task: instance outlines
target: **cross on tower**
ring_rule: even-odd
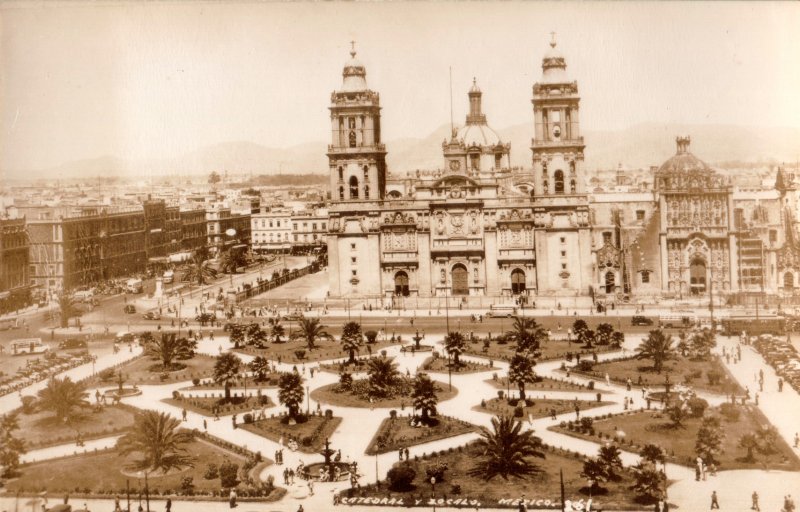
[[[356,54],[355,47],[355,41],[353,40],[351,40],[351,52],[350,50],[351,57],[353,57],[354,58]]]
[[[554,48],[556,45],[556,40],[555,35],[556,37],[556,32],[550,32],[551,36],[551,39],[550,46]]]

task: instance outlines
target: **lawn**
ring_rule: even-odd
[[[587,375],[602,381],[607,372],[611,380],[619,384],[625,384],[629,378],[634,386],[656,387],[663,388],[668,374],[671,384],[685,384],[693,388],[727,395],[734,391],[739,395],[745,392],[729,374],[716,356],[707,361],[700,361],[682,357],[679,355],[666,361],[660,374],[653,370],[651,360],[647,359],[628,358],[605,362],[594,363],[590,372],[578,371],[573,367],[570,371]],[[708,374],[710,371],[718,372],[721,377],[718,384],[709,384]]]
[[[479,430],[477,426],[458,419],[444,416],[437,416],[438,423],[433,426],[412,426],[408,415],[399,417],[391,417],[384,419],[372,439],[366,451],[367,455],[381,454],[441,439],[452,437]]]
[[[339,383],[324,386],[311,391],[311,398],[320,402],[337,406],[367,408],[367,407],[378,408],[398,408],[402,410],[406,407],[411,407],[413,400],[409,393],[389,398],[375,399],[371,402],[356,394],[338,390]],[[437,396],[439,403],[450,399],[458,394],[458,389],[453,386],[451,390],[445,382],[433,381],[438,387]],[[365,382],[366,378],[359,380],[354,380],[354,387],[357,387],[359,382]]]
[[[577,400],[534,399],[533,405],[524,407],[521,419],[524,420],[531,418],[536,419],[546,417],[550,417],[554,411],[556,415],[567,413],[575,413],[576,402],[581,413],[587,410],[612,404],[613,402]],[[510,404],[504,399],[494,398],[490,400],[483,400],[480,405],[474,407],[474,410],[489,413],[495,415],[513,415],[516,407]]]
[[[427,372],[436,373],[447,373],[451,371],[455,374],[466,374],[493,370],[495,368],[488,363],[482,363],[464,360],[460,360],[459,364],[457,367],[452,360],[448,362],[448,358],[444,357],[427,357],[421,365],[421,369]]]
[[[32,414],[19,413],[18,417],[20,428],[17,432],[20,438],[24,439],[29,449],[58,444],[74,443],[79,432],[84,440],[114,435],[127,430],[134,424],[134,411],[124,406],[98,406],[92,405],[81,407],[78,414],[67,423],[59,420],[51,413],[46,411],[39,411]]]
[[[276,442],[283,440],[285,445],[291,439],[297,440],[299,451],[305,453],[318,453],[323,447],[325,441],[335,432],[342,420],[338,417],[318,415],[311,415],[307,417],[308,421],[291,425],[284,422],[287,417],[283,415],[272,417],[249,424],[243,424],[238,427]]]
[[[300,364],[349,357],[349,353],[342,349],[340,342],[331,340],[317,342],[314,350],[308,350],[306,342],[300,339],[281,343],[271,343],[265,348],[243,347],[234,351],[255,356],[262,356],[268,359],[289,364]],[[362,344],[357,355],[367,355],[378,354],[381,349],[401,343],[388,341],[378,341],[374,344]],[[287,327],[287,335],[289,331]]]
[[[139,488],[144,489],[144,480],[131,475],[131,470],[125,468],[137,457],[135,454],[125,457],[120,456],[114,449],[96,453],[25,465],[21,469],[22,477],[7,481],[7,492],[14,494],[16,491],[31,492],[47,491],[53,494],[69,493],[94,494],[104,494],[113,493],[125,496],[126,483],[130,484],[132,498],[138,496]],[[219,477],[208,481],[204,477],[207,467],[211,464],[219,465],[227,459],[241,467],[244,460],[241,456],[220,448],[204,440],[196,439],[187,445],[187,450],[195,459],[195,467],[162,476],[150,476],[148,480],[151,496],[162,494],[176,494],[180,492],[181,484],[185,478],[192,478],[195,494],[221,493],[221,487]]]
[[[271,399],[264,394],[260,397],[254,396],[232,398],[232,402],[222,403],[223,398],[213,396],[209,397],[205,396],[192,396],[188,395],[179,399],[170,398],[161,400],[164,402],[208,417],[213,417],[214,413],[214,408],[218,406],[218,412],[219,416],[238,414],[245,413],[260,412],[275,406]]]
[[[346,490],[342,494],[347,504],[349,495],[355,504],[360,497],[403,499],[403,505],[413,504],[417,500],[429,507],[433,504],[430,500],[433,491],[426,468],[438,462],[448,464],[442,479],[437,478],[434,494],[438,505],[445,506],[445,499],[460,500],[458,504],[476,508],[515,508],[519,497],[525,494],[529,507],[538,509],[542,507],[553,508],[560,504],[559,472],[563,470],[565,497],[571,501],[586,501],[589,497],[586,479],[580,476],[584,457],[576,457],[560,450],[545,449],[545,459],[534,458],[542,472],[522,479],[511,477],[507,481],[499,476],[487,481],[480,477],[470,476],[468,472],[480,458],[481,452],[473,443],[426,457],[396,464],[409,464],[416,472],[411,491],[401,492],[389,490],[385,479],[379,486],[370,485],[355,491]],[[603,484],[606,490],[593,496],[593,509],[614,510],[644,510],[643,506],[637,503],[630,490],[632,480],[627,471],[623,471],[621,481]],[[652,504],[645,509],[652,510]]]
[[[151,371],[152,367],[159,365],[159,362],[147,356],[138,357],[117,369],[113,377],[104,381],[98,375],[87,381],[87,386],[107,386],[116,384],[116,375],[121,369],[127,386],[134,384],[145,384],[150,385],[166,383],[172,383],[178,381],[190,381],[195,378],[201,379],[211,377],[213,373],[213,368],[216,358],[203,354],[199,354],[190,359],[175,361],[186,367],[180,370],[164,373],[157,371]]]
[[[537,360],[541,361],[558,359],[562,359],[566,357],[568,353],[586,355],[591,356],[593,352],[598,354],[617,350],[620,350],[609,346],[599,346],[595,345],[592,349],[583,348],[579,343],[559,340],[548,340],[540,346],[541,355]],[[508,361],[515,355],[516,349],[516,344],[512,342],[505,342],[501,340],[493,339],[487,347],[484,341],[476,340],[467,343],[465,354],[470,354],[479,356],[493,360],[501,360]]]
[[[543,391],[547,390],[558,391],[587,391],[586,385],[577,383],[563,379],[556,379],[548,377],[538,377],[541,379],[536,382],[526,384],[526,391]],[[498,377],[483,381],[500,390],[517,389],[516,384],[509,385],[507,377]]]
[[[596,435],[578,434],[560,426],[551,428],[564,433],[602,443],[614,438],[620,430],[625,433],[622,449],[638,452],[638,447],[632,447],[631,444],[641,446],[646,443],[658,444],[666,450],[673,462],[692,467],[697,456],[694,449],[698,430],[701,423],[701,418],[690,418],[685,421],[685,428],[672,428],[668,417],[660,411],[637,411],[600,420],[595,420],[592,425]],[[755,454],[756,462],[744,462],[745,450],[737,446],[741,435],[754,432],[762,425],[767,425],[768,421],[755,407],[748,406],[738,406],[741,415],[737,421],[722,420],[722,426],[725,436],[721,449],[719,469],[777,469],[789,471],[796,471],[800,469],[800,461],[789,446],[779,437],[776,447],[777,453],[767,456]],[[710,408],[705,414],[718,412],[720,408]],[[598,438],[601,433],[605,440]]]

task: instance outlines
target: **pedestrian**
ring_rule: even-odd
[[[313,479],[309,477],[308,482],[309,496],[313,496],[314,494],[313,483]]]
[[[404,449],[405,453],[405,458],[407,462],[409,459],[409,452],[408,448],[406,448]]]
[[[172,502],[171,503],[171,498],[168,498],[166,502],[166,504],[165,508],[166,512],[171,512]]]
[[[710,509],[718,509],[720,508],[716,491],[712,491],[711,500],[711,504]]]
[[[523,494],[519,500],[518,507],[518,511],[521,512],[527,512],[527,508],[525,495]]]
[[[203,419],[203,425],[204,431],[207,431],[207,420],[205,419]]]
[[[754,491],[751,496],[752,503],[751,506],[751,510],[758,511],[760,511],[759,502],[759,497],[758,492]]]
[[[794,448],[796,448],[800,447],[800,434],[796,433],[795,432],[794,441]]]
[[[783,388],[783,380],[784,379],[780,378],[778,380],[778,392],[782,392]]]
[[[187,421],[187,411],[184,407],[182,410],[182,421],[185,422]]]
[[[304,508],[303,508],[302,504],[300,504],[298,509],[297,512],[304,512]]]
[[[237,495],[235,489],[232,488],[229,495],[229,507],[234,509],[237,505],[236,501],[237,499]]]
[[[403,455],[404,453],[403,448],[400,448],[399,451],[399,460],[402,461],[403,459]]]
[[[235,413],[232,417],[232,423],[233,429],[236,429],[237,427],[237,422],[236,424],[237,416]]]
[[[120,498],[119,495],[116,495],[114,501],[115,506],[114,511],[115,512],[121,512],[122,508],[121,510]]]

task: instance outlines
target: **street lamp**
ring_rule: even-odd
[[[432,476],[430,480],[431,485],[432,489],[432,495],[433,511],[435,512],[436,508],[435,493],[435,488],[436,480],[435,476]]]
[[[310,400],[309,387],[307,384],[306,389],[307,407],[307,416],[310,412]]]

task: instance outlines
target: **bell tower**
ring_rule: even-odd
[[[539,296],[589,295],[592,283],[591,240],[590,218],[583,165],[585,145],[580,130],[578,85],[567,76],[565,58],[558,49],[554,32],[549,48],[542,60],[542,77],[533,87],[534,138],[531,145],[534,181],[535,240],[537,269],[537,285]]]
[[[381,142],[380,105],[379,93],[367,89],[365,66],[356,58],[355,42],[351,42],[352,46],[350,59],[344,66],[342,87],[331,95],[330,117],[331,121],[331,140],[327,152],[330,168],[331,199],[335,202],[351,201],[380,200],[385,197],[386,167],[385,160],[386,154],[385,145]]]

